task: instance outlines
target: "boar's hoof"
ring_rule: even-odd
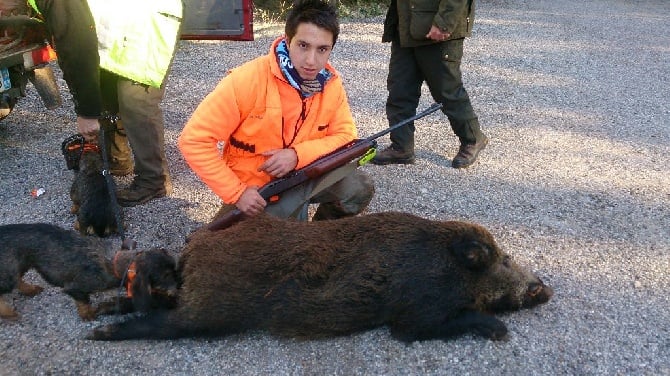
[[[508,339],[508,331],[506,325],[499,319],[491,315],[480,312],[475,311],[467,313],[457,320],[452,323],[454,325],[461,325],[461,329],[492,340],[504,340]]]
[[[501,321],[496,319],[486,323],[482,323],[478,326],[473,329],[477,334],[494,341],[504,340],[508,340],[508,331],[505,324]]]
[[[109,340],[111,337],[112,331],[110,327],[111,326],[101,326],[89,332],[89,333],[85,338],[88,340]]]

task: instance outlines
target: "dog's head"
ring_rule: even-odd
[[[85,150],[82,154],[79,163],[79,170],[86,173],[95,174],[99,174],[103,169],[103,160],[100,151],[96,150]]]
[[[179,279],[174,258],[164,249],[153,248],[145,251],[118,251],[114,258],[114,268],[118,278],[127,280],[128,294],[132,299],[136,311],[146,312],[152,309],[172,308],[176,306],[177,292],[179,284]]]

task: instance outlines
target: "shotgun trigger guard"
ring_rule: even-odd
[[[372,147],[359,159],[358,164],[360,166],[362,166],[366,164],[375,157],[376,153],[376,146]]]

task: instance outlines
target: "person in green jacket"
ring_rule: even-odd
[[[463,54],[463,44],[465,36],[470,36],[474,19],[475,0],[392,0],[384,24],[383,42],[391,42],[391,52],[387,82],[388,95],[386,105],[386,112],[389,124],[395,124],[414,115],[421,95],[421,86],[425,80],[434,100],[442,104],[442,110],[449,120],[452,129],[460,141],[460,149],[452,161],[452,168],[464,168],[473,164],[489,139],[482,133],[478,119],[472,107],[468,94],[463,85],[460,65]],[[372,162],[379,165],[394,164],[410,164],[415,162],[414,143],[415,124],[411,123],[390,133],[391,145],[378,153]]]
[[[133,206],[170,194],[172,187],[167,166],[164,141],[164,118],[160,104],[164,95],[166,78],[178,40],[183,8],[182,0],[148,2],[140,1],[141,7],[132,0],[28,0],[29,4],[40,14],[52,38],[58,57],[58,62],[72,97],[77,115],[77,130],[88,140],[96,140],[102,127],[110,160],[110,170],[113,175],[121,176],[135,173],[132,184],[116,192],[118,201],[121,206]],[[106,115],[118,116],[118,121],[112,123]]]

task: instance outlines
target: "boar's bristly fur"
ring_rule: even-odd
[[[491,234],[481,226],[465,222],[429,220],[405,213],[388,212],[328,221],[300,222],[279,219],[264,215],[245,220],[230,228],[216,232],[200,231],[190,239],[178,263],[182,281],[176,310],[151,312],[145,316],[95,329],[88,338],[100,340],[115,340],[137,338],[175,338],[189,336],[220,336],[252,329],[263,329],[277,335],[308,339],[342,335],[387,325],[394,337],[404,341],[443,339],[466,333],[477,334],[494,340],[506,338],[507,328],[492,313],[531,307],[548,301],[553,292],[541,280],[515,263],[499,248]]]

